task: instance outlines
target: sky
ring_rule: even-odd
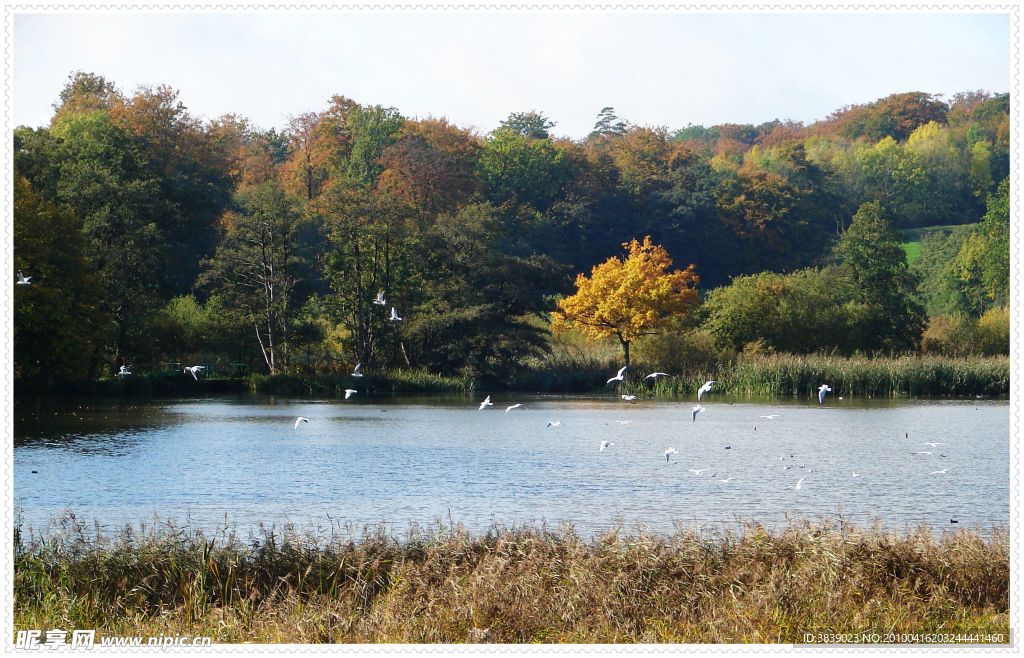
[[[776,119],[813,123],[845,105],[869,103],[893,93],[916,91],[946,95],[979,89],[994,93],[1011,91],[1010,15],[946,13],[935,8],[922,13],[690,13],[615,11],[478,12],[348,12],[182,13],[173,11],[46,13],[31,9],[13,13],[13,125],[47,126],[60,91],[76,69],[101,75],[129,95],[141,85],[170,85],[194,116],[207,121],[227,113],[241,115],[262,129],[285,129],[290,116],[326,109],[330,97],[341,94],[363,105],[393,107],[408,118],[440,117],[485,134],[514,112],[539,111],[556,124],[551,133],[579,140],[592,130],[599,110],[609,105],[630,124],[675,128],[726,123],[758,124]]]

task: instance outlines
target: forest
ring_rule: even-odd
[[[292,117],[284,130],[259,128],[238,114],[200,121],[166,84],[124,92],[100,74],[70,73],[48,125],[14,130],[14,266],[29,282],[14,289],[14,381],[40,384],[113,378],[122,365],[139,374],[192,363],[244,365],[250,373],[299,375],[404,370],[504,381],[560,344],[584,339],[565,319],[565,308],[583,280],[641,243],[658,248],[694,294],[636,332],[645,355],[785,353],[875,356],[1005,354],[1009,351],[1009,94],[967,90],[948,99],[921,92],[898,93],[867,104],[845,106],[811,125],[789,121],[672,128],[636,125],[606,106],[596,113],[593,131],[583,139],[560,138],[543,110],[515,111],[485,135],[436,117],[406,117],[398,110],[334,95],[323,108]],[[617,302],[628,308],[638,297],[625,294]]]

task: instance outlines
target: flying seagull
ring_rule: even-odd
[[[692,422],[695,422],[695,419],[698,413],[703,412],[705,408],[699,404],[692,408]]]
[[[118,373],[115,373],[119,376],[122,376],[131,375],[130,368],[129,370],[130,367],[125,365],[121,365]]]
[[[386,306],[386,301],[384,298],[384,290],[382,289],[378,291],[376,298],[375,298],[372,303],[377,305]]]
[[[628,424],[632,422],[631,420],[618,420],[617,423],[625,425],[626,424]]]
[[[506,407],[505,413],[507,414],[508,413],[512,410],[519,408],[523,406],[522,403],[518,403]]]
[[[663,376],[671,376],[667,373],[661,372],[654,372],[644,377],[646,378],[643,379],[648,379],[655,378]]]
[[[351,374],[352,377],[363,377],[363,374],[359,372],[359,371],[361,367],[361,362],[355,366],[352,373]]]
[[[737,476],[731,476],[731,477],[719,480],[719,482],[726,483],[727,483],[734,479],[737,479]]]
[[[488,395],[483,402],[481,402],[479,406],[479,410],[483,410],[485,407],[489,406],[493,406],[493,404],[489,395]]]
[[[626,401],[635,401],[638,397],[634,395],[630,395],[622,394],[621,398]]]
[[[715,380],[709,380],[704,383],[698,390],[698,402],[704,393],[710,391],[712,387],[716,382]]]
[[[353,395],[357,393],[357,390],[353,389],[345,389],[345,398],[343,399],[348,399]]]
[[[761,415],[760,418],[773,419],[780,416],[778,415],[780,414],[771,414],[769,415]]]
[[[670,455],[679,453],[676,449],[672,447],[668,447],[665,451],[665,458],[667,463],[670,459]]]
[[[191,372],[192,376],[198,381],[197,372],[198,372],[205,368],[205,366],[199,365],[188,367],[184,367],[182,372]]]
[[[798,480],[798,481],[794,488],[794,490],[800,490],[801,488],[802,483],[806,478],[806,476]]]
[[[623,366],[617,373],[617,375],[612,377],[607,380],[606,384],[609,384],[615,381],[624,381],[624,373],[628,366]]]
[[[828,384],[824,384],[819,387],[819,404],[823,403],[824,398],[827,393],[832,391],[832,389]]]
[[[945,474],[949,469],[950,468],[947,468],[943,469],[931,472],[929,475],[941,474]]]
[[[391,310],[391,314],[389,319],[392,321],[400,321],[403,319],[402,318],[398,316],[397,312],[394,306],[393,306]]]
[[[18,272],[18,280],[15,285],[31,285],[30,279],[33,277],[25,277],[22,273],[20,269]]]
[[[294,429],[298,427],[300,423],[308,423],[308,418],[300,416],[298,416],[294,424]]]
[[[943,443],[939,442],[926,442],[922,444],[924,445],[928,445],[934,447],[935,447],[939,445],[944,445]]]
[[[599,451],[603,451],[615,444],[612,442],[606,441],[602,441],[600,445]]]
[[[547,427],[557,427],[561,426],[561,421],[549,421],[546,426]]]

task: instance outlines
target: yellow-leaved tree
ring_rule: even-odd
[[[625,364],[629,365],[629,345],[642,336],[656,333],[670,325],[673,320],[686,315],[698,304],[697,277],[692,264],[684,270],[669,271],[673,261],[663,247],[652,243],[647,235],[641,244],[635,239],[622,245],[630,251],[625,260],[613,257],[592,269],[590,279],[581,273],[576,280],[577,293],[559,301],[552,325],[552,331],[558,334],[577,327],[590,342],[610,337],[617,338],[623,348]]]

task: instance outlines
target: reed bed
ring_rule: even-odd
[[[472,377],[431,373],[420,370],[392,370],[374,373],[366,373],[363,377],[357,378],[347,375],[299,375],[283,374],[271,375],[252,374],[249,379],[249,392],[266,395],[288,395],[318,397],[344,397],[346,389],[352,388],[364,393],[470,393],[476,390],[478,383]]]
[[[1010,366],[1008,357],[975,357],[907,356],[890,358],[817,355],[772,354],[739,357],[733,362],[685,370],[671,378],[660,378],[652,382],[639,379],[649,366],[633,368],[635,379],[623,387],[626,392],[654,397],[692,396],[705,380],[716,380],[715,392],[729,392],[748,395],[816,397],[819,385],[830,384],[833,395],[854,397],[981,396],[1009,396]]]
[[[975,529],[937,534],[926,526],[896,534],[876,526],[865,531],[836,521],[796,522],[776,533],[750,522],[739,529],[700,533],[680,527],[670,536],[613,530],[585,541],[570,528],[496,527],[476,536],[452,525],[410,531],[398,539],[378,527],[318,537],[269,530],[244,542],[226,532],[208,537],[199,532],[169,529],[136,534],[126,529],[114,542],[80,532],[25,542],[15,533],[14,616],[15,628],[94,628],[98,635],[200,635],[222,643],[467,643],[799,643],[807,632],[1000,633],[1009,641],[1009,534],[1002,529],[985,536]]]

